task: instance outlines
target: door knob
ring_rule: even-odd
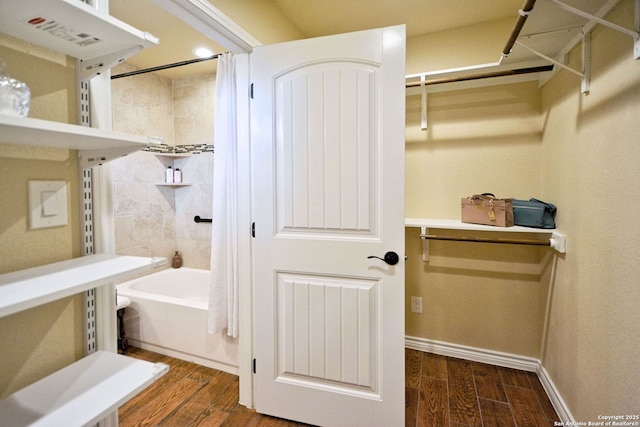
[[[399,262],[399,257],[397,253],[390,251],[391,252],[387,252],[384,256],[384,258],[381,258],[377,256],[369,256],[367,257],[368,259],[375,258],[382,260],[388,264],[391,265],[395,265]]]

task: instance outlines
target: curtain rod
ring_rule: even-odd
[[[111,75],[111,80],[141,74],[153,72],[192,64],[211,60],[216,59],[222,54],[216,54],[206,58],[200,58],[178,62],[144,69],[127,72],[112,76]]]

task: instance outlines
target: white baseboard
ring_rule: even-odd
[[[405,336],[405,347],[440,355],[454,357],[472,361],[527,371],[533,372],[537,372],[539,360],[533,358],[521,356],[489,350],[460,345],[414,337]]]
[[[540,360],[538,359],[484,349],[460,345],[410,336],[405,336],[405,347],[444,356],[453,357],[483,363],[527,371],[535,372],[538,377],[561,421],[565,423],[574,422],[573,418],[565,403],[547,372],[542,365]]]
[[[540,380],[542,385],[550,399],[553,406],[561,420],[567,425],[570,422],[576,422],[558,391],[546,370],[540,362],[536,372]]]
[[[148,343],[137,340],[132,338],[128,338],[129,345],[146,350],[178,359],[198,364],[207,367],[229,373],[235,375],[239,375],[239,370],[238,366],[235,366],[209,359],[206,359],[199,356],[186,353]]]

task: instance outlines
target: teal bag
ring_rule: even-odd
[[[555,217],[557,209],[555,205],[541,201],[532,197],[531,199],[527,200],[512,199],[514,218],[514,225],[546,229],[555,229]]]

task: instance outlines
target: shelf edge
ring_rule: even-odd
[[[13,426],[42,425],[66,425],[71,419],[82,425],[93,425],[168,372],[169,367],[162,363],[154,363],[128,357],[105,351],[97,351],[22,389],[0,401],[0,424]]]
[[[133,275],[148,271],[161,264],[157,259],[140,257],[97,254],[68,260],[0,275],[0,318],[51,302]]]
[[[478,224],[464,223],[459,220],[449,219],[415,218],[405,218],[405,228],[420,228],[424,227],[434,229],[461,230],[472,231],[495,232],[527,233],[542,234],[551,234],[557,230],[555,229],[546,229],[517,226],[505,227],[488,226]]]

